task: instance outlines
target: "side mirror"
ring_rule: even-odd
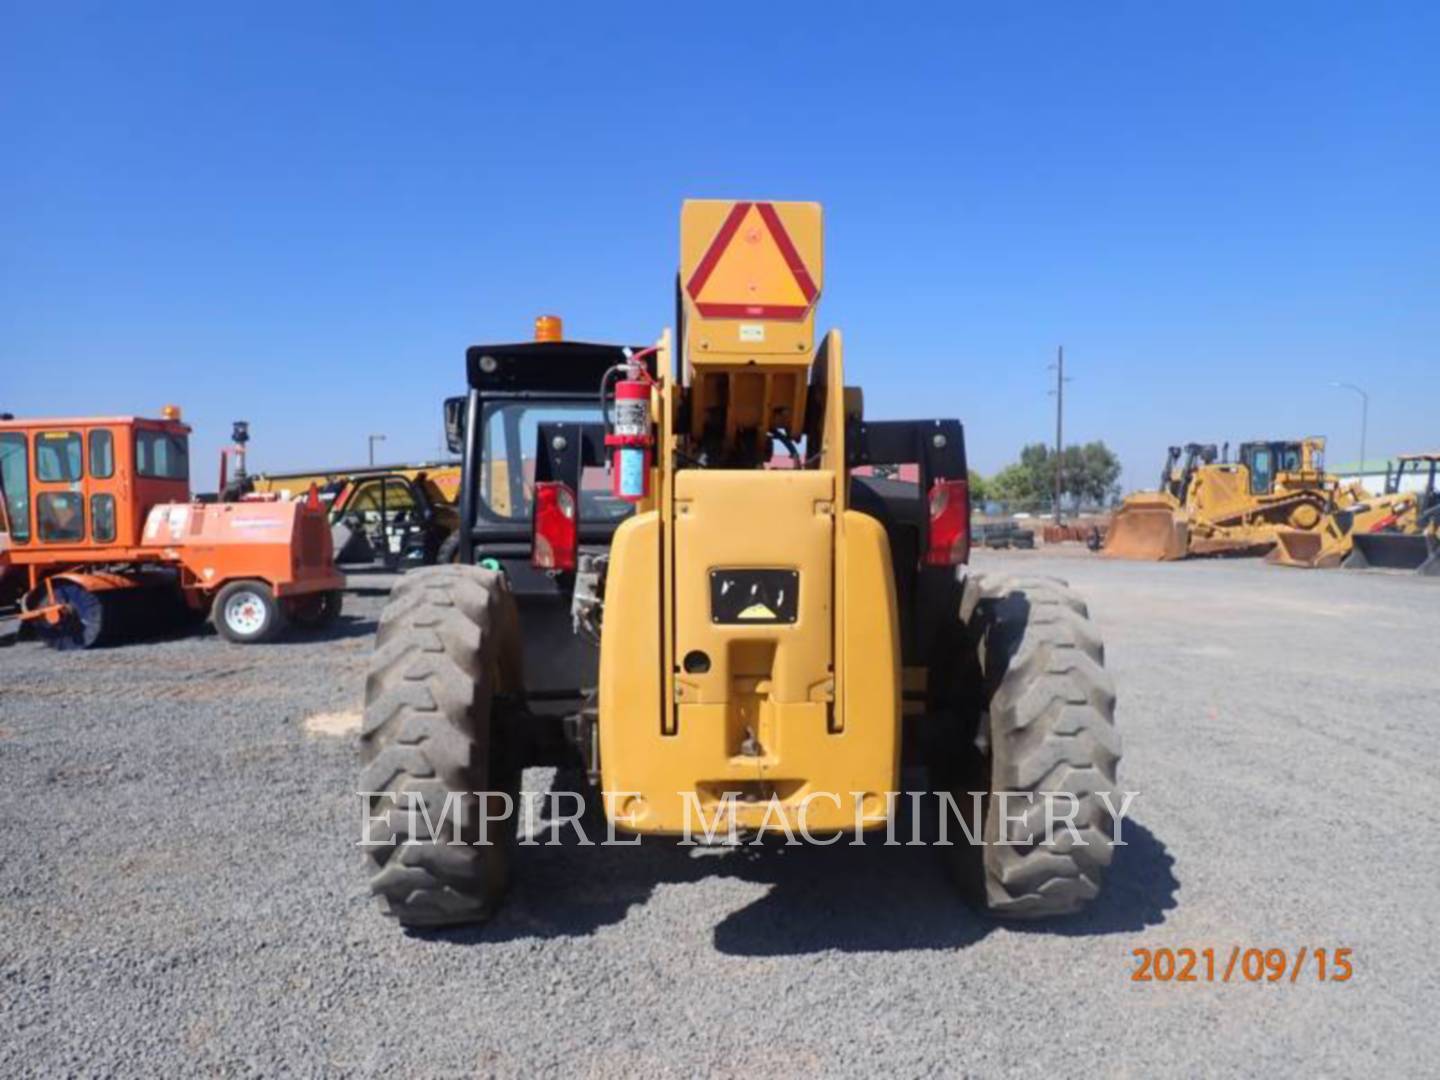
[[[443,404],[444,423],[447,447],[451,454],[463,454],[465,441],[465,420],[467,399],[463,397],[446,398]]]

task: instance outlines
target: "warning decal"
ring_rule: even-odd
[[[818,295],[817,288],[772,203],[740,202],[734,204],[685,287],[701,316],[709,318],[751,318],[785,320],[803,320]]]

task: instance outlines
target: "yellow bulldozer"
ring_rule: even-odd
[[[366,866],[383,911],[407,926],[483,921],[499,904],[511,871],[522,768],[555,766],[602,829],[624,834],[833,840],[894,828],[902,808],[901,769],[923,767],[951,840],[941,848],[982,908],[1026,918],[1073,912],[1095,897],[1112,857],[1119,739],[1102,645],[1081,598],[1055,579],[970,574],[970,508],[963,428],[957,419],[866,419],[859,389],[846,385],[840,332],[815,333],[823,267],[821,207],[817,203],[702,200],[683,203],[677,328],[645,347],[566,340],[554,316],[541,318],[535,341],[475,346],[467,351],[468,397],[447,414],[447,432],[463,455],[458,562],[406,574],[382,614],[368,673],[361,744]],[[501,461],[512,483],[502,506],[484,480]],[[1044,821],[1059,806],[1075,828],[1046,841]]]
[[[1358,485],[1343,485],[1323,467],[1324,438],[1297,439],[1242,442],[1233,463],[1212,444],[1170,448],[1158,490],[1129,495],[1111,520],[1101,552],[1109,557],[1151,561],[1177,560],[1193,556],[1271,555],[1271,561],[1287,565],[1336,566],[1349,550],[1349,536],[1405,509],[1405,497],[1370,496]]]

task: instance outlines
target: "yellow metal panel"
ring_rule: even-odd
[[[676,624],[675,655],[682,660],[692,650],[704,651],[711,661],[707,674],[677,674],[677,700],[681,703],[682,725],[686,704],[732,701],[737,681],[762,679],[770,684],[766,697],[780,703],[828,699],[831,676],[832,614],[833,474],[823,471],[732,471],[691,469],[676,474]],[[800,576],[797,620],[791,625],[723,625],[711,622],[710,572],[722,568],[796,569]]]
[[[837,633],[841,645],[836,664],[838,695],[837,718],[846,735],[864,743],[866,750],[898,775],[898,735],[901,701],[901,665],[897,602],[888,540],[882,525],[873,518],[855,511],[845,511],[841,516],[844,541],[838,548]]]
[[[624,521],[617,529],[611,546],[611,560],[605,588],[604,627],[600,652],[600,749],[605,785],[610,787],[614,765],[644,753],[646,741],[659,735],[665,711],[662,695],[664,673],[660,608],[661,589],[660,516],[653,511],[640,513]]]
[[[726,792],[741,793],[732,811],[739,827],[807,827],[815,833],[854,830],[858,801],[867,829],[884,824],[885,793],[898,785],[900,705],[898,623],[887,541],[882,526],[862,514],[850,513],[845,523],[846,543],[835,564],[841,567],[831,600],[809,595],[802,583],[801,616],[809,628],[837,601],[863,615],[846,621],[835,665],[845,673],[837,699],[846,703],[843,730],[832,724],[829,679],[812,680],[827,667],[813,646],[829,638],[791,626],[713,627],[697,596],[676,603],[681,649],[704,641],[718,661],[708,678],[679,675],[686,698],[675,734],[661,734],[657,720],[659,678],[645,660],[658,654],[658,521],[645,514],[620,527],[612,553],[601,660],[600,735],[603,785],[618,826],[632,831],[676,833],[702,824],[723,805]],[[677,476],[679,516],[677,523],[681,557],[675,576],[683,592],[692,577],[708,583],[708,566],[796,566],[806,576],[823,569],[828,592],[831,553],[816,546],[819,533],[797,507],[822,501],[827,474],[686,472]],[[750,500],[756,509],[746,521],[766,520],[767,528],[702,529],[710,511],[741,497],[737,485],[759,483],[768,489]],[[791,482],[769,488],[772,478]]]
[[[721,200],[685,200],[681,211],[681,283],[685,306],[687,359],[698,367],[718,363],[752,362],[760,365],[806,363],[813,348],[815,309],[823,283],[822,213],[819,203]],[[765,214],[772,211],[811,285],[813,294],[808,299]],[[706,315],[701,308],[722,307],[724,316]]]
[[[825,337],[817,354],[810,376],[811,393],[819,395],[822,415],[819,432],[820,440],[820,467],[845,476],[847,480],[837,491],[837,509],[843,512],[848,506],[848,473],[845,458],[845,394],[843,360],[843,339],[839,330],[831,330]]]

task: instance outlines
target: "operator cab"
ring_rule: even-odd
[[[547,648],[526,654],[526,680],[533,708],[552,700],[573,706],[597,680],[598,651],[594,643],[574,631],[571,608],[579,562],[604,556],[620,523],[633,513],[633,504],[614,495],[606,467],[605,426],[600,403],[602,379],[643,348],[562,340],[558,318],[543,315],[537,322],[536,341],[474,346],[466,354],[469,394],[445,401],[444,414],[449,449],[462,456],[459,560],[504,569],[525,622],[528,640],[546,642]],[[644,361],[652,378],[656,375],[653,354]]]
[[[179,421],[179,410],[167,405],[162,420],[133,417],[0,421],[0,491],[10,528],[9,539],[15,550],[44,548],[52,556],[56,548],[134,547],[140,543],[146,517],[153,505],[190,500],[188,438],[190,428]]]
[[[396,472],[362,476],[331,482],[318,495],[329,511],[337,565],[379,565],[392,572],[432,563],[441,540],[436,511],[422,485],[404,474]]]
[[[1256,441],[1242,443],[1239,449],[1239,463],[1249,469],[1250,493],[1255,496],[1273,493],[1278,474],[1303,472],[1306,468],[1306,454],[1302,443],[1291,441]],[[1324,470],[1317,450],[1312,456],[1311,469]]]

